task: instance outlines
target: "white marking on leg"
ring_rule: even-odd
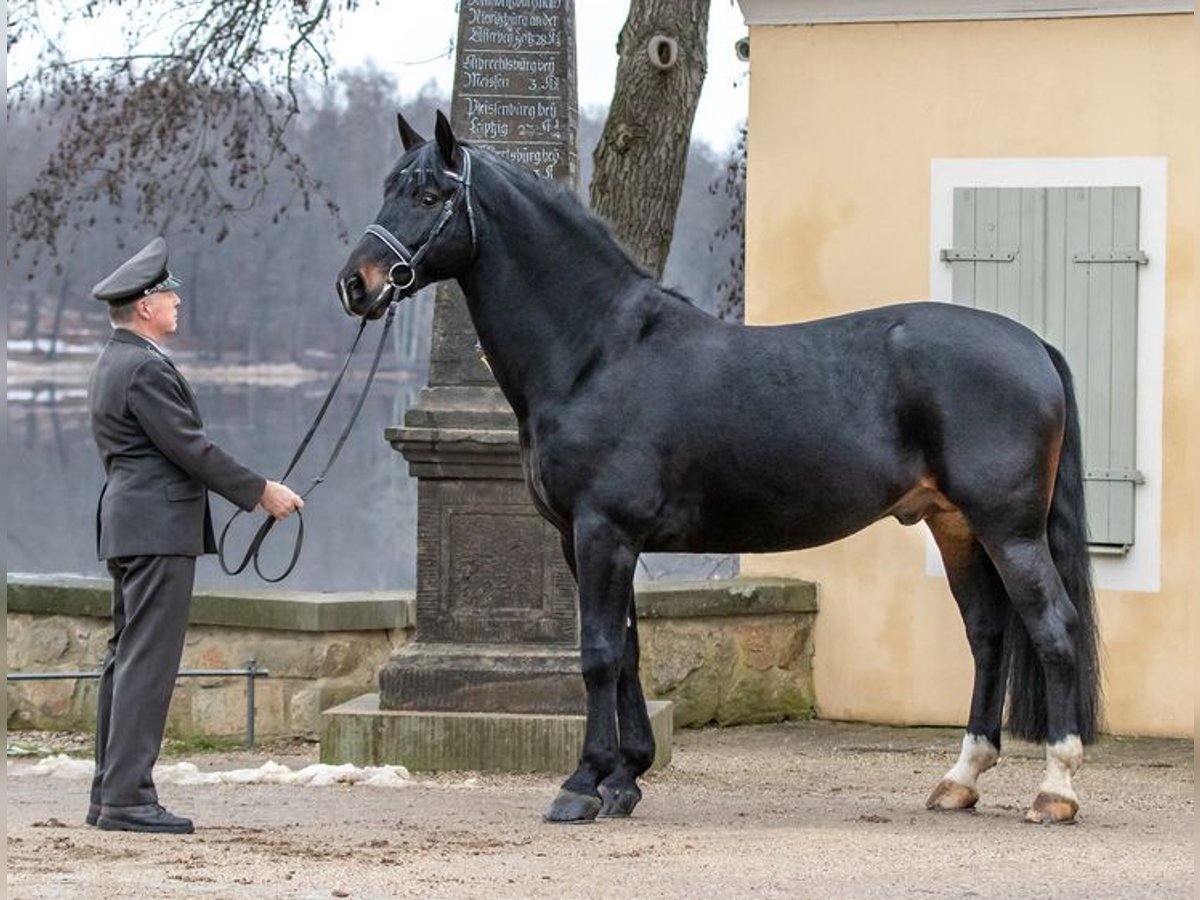
[[[1083,752],[1081,738],[1076,735],[1070,735],[1055,744],[1048,744],[1046,750],[1046,775],[1040,787],[1040,793],[1057,795],[1078,802],[1072,783],[1072,778],[1082,764]]]
[[[967,733],[963,739],[960,755],[954,766],[949,770],[944,779],[975,789],[978,776],[995,765],[999,757],[999,751],[986,737]]]

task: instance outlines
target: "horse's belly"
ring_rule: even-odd
[[[864,496],[861,491],[841,499],[828,496],[819,497],[761,498],[743,497],[727,502],[709,496],[702,507],[666,512],[643,548],[653,552],[774,552],[808,548],[830,543],[848,536],[866,527],[886,514],[888,505],[883,496]]]

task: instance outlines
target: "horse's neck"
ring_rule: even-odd
[[[648,281],[613,241],[566,200],[534,200],[514,190],[512,185],[499,180],[480,190],[478,215],[481,223],[477,259],[461,281],[478,336],[499,384],[521,420],[541,406],[561,400],[568,394],[580,371],[603,350],[604,341],[614,339],[614,325],[646,291]]]

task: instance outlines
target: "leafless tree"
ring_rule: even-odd
[[[122,48],[73,57],[56,43],[58,36],[43,18],[53,6],[33,0],[9,0],[8,52],[33,46],[36,63],[7,88],[8,111],[70,111],[32,189],[10,201],[9,255],[25,249],[55,253],[65,228],[85,229],[90,225],[85,210],[101,205],[121,206],[131,198],[138,218],[164,228],[178,215],[200,231],[213,225],[222,237],[227,212],[249,208],[263,199],[270,179],[282,171],[306,207],[316,197],[336,215],[336,207],[288,139],[288,126],[300,112],[299,84],[327,71],[326,42],[341,13],[356,7],[359,0],[193,0],[170,4],[141,0],[88,0],[66,15],[66,20],[122,22]]]
[[[85,232],[95,224],[95,209],[120,209],[164,232],[181,219],[188,231],[226,236],[233,214],[274,202],[276,219],[290,206],[322,203],[333,213],[340,237],[346,236],[337,206],[295,141],[293,125],[302,110],[303,85],[327,83],[327,45],[343,14],[354,9],[361,0],[186,0],[168,5],[146,0],[83,0],[72,16],[98,22],[118,17],[123,23],[121,49],[74,58],[57,44],[54,31],[40,17],[50,5],[32,0],[10,0],[8,48],[36,47],[36,63],[7,89],[9,117],[43,112],[58,134],[31,188],[10,199],[9,255],[55,253],[69,230]],[[595,154],[590,196],[592,208],[611,222],[618,238],[655,276],[661,276],[668,256],[687,163],[691,129],[706,71],[706,47],[710,0],[633,0],[618,42],[619,61],[612,107]]]
[[[714,235],[709,248],[711,253],[720,253],[724,244],[728,257],[728,267],[716,284],[717,300],[716,314],[722,319],[744,322],[745,302],[744,263],[747,156],[747,127],[743,122],[738,139],[727,161],[722,178],[712,183],[709,189],[711,194],[723,194],[728,202],[728,215]]]

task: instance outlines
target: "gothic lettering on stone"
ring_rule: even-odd
[[[572,0],[462,0],[457,58],[454,127],[469,140],[543,176],[559,180],[573,180],[576,119],[573,42],[569,31],[574,21]]]

